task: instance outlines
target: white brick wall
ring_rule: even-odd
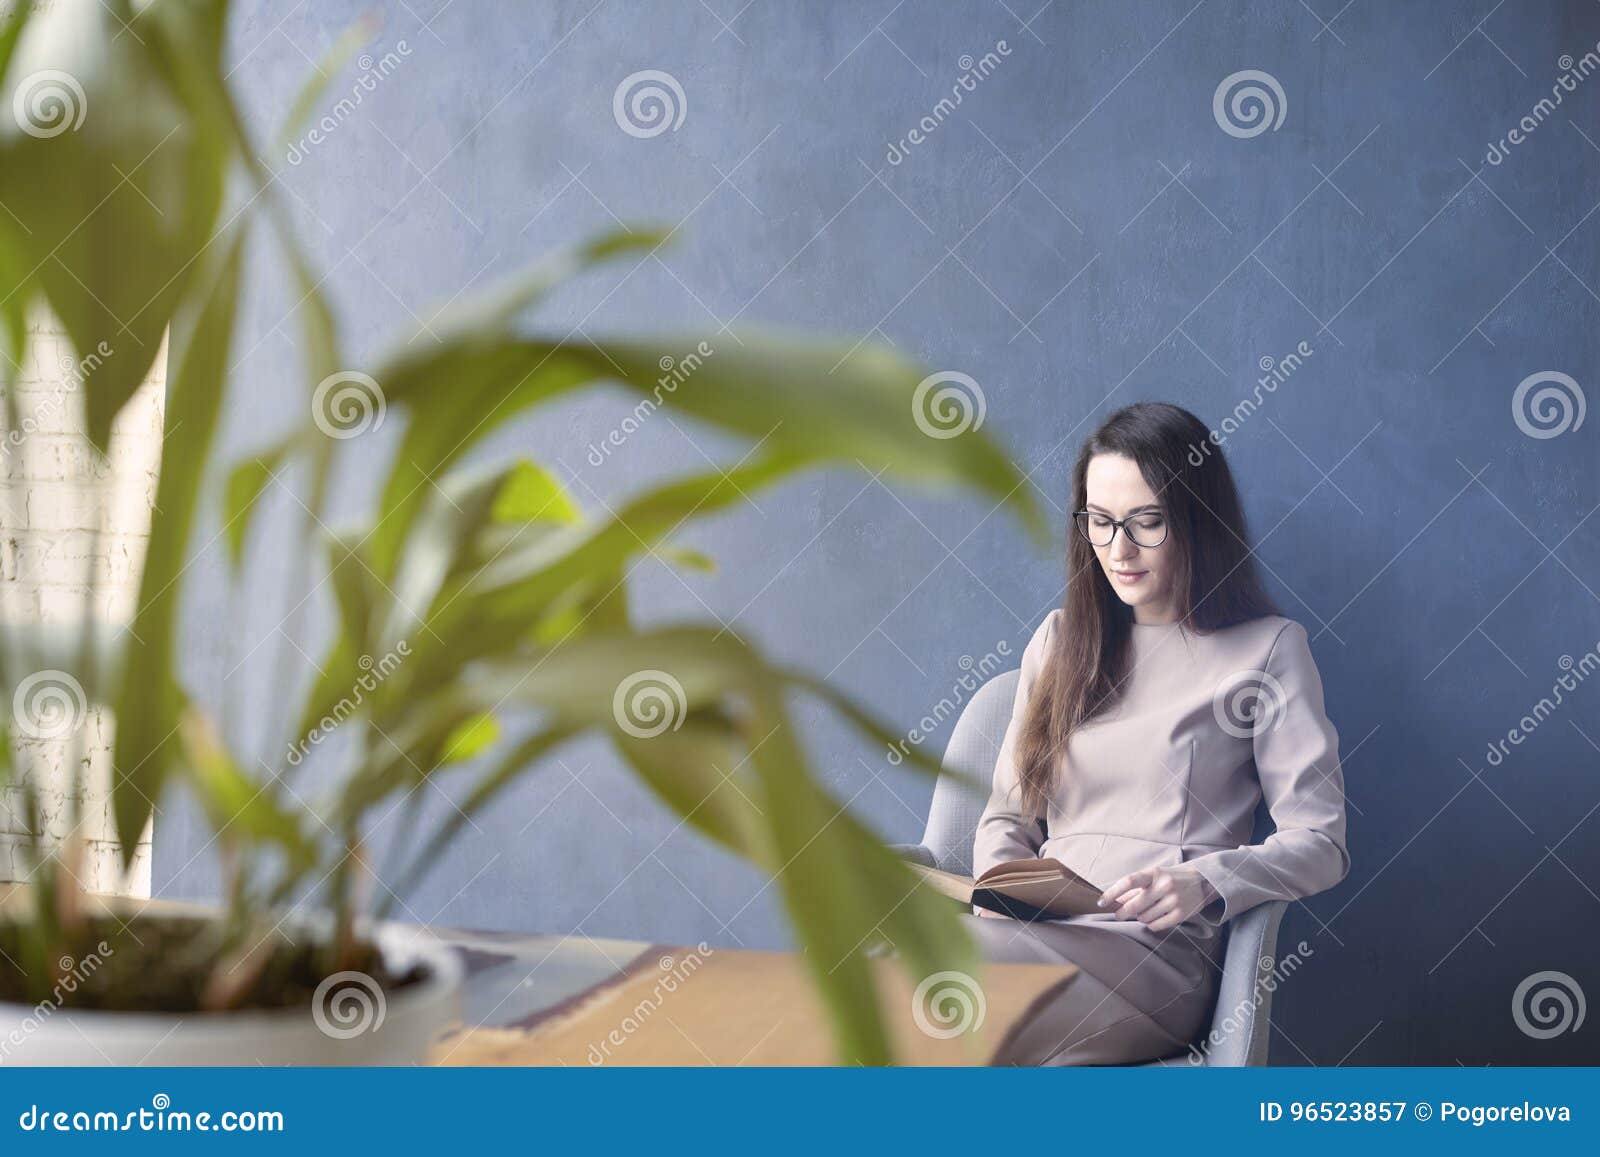
[[[30,321],[30,350],[21,368],[15,432],[0,412],[0,630],[10,625],[73,627],[82,620],[89,583],[96,590],[91,615],[108,635],[124,628],[134,611],[158,478],[167,352],[160,350],[147,380],[114,423],[110,454],[101,461],[84,438],[82,382],[92,378],[96,360],[116,357],[115,345],[80,362],[52,316],[42,313]],[[48,839],[58,841],[70,834],[70,760],[80,751],[85,772],[79,832],[85,841],[85,885],[93,890],[147,896],[150,889],[150,831],[146,830],[133,866],[126,876],[120,871],[108,796],[113,722],[108,709],[93,705],[75,733],[51,739],[30,739],[12,726],[14,767],[38,786]],[[0,881],[23,878],[26,829],[22,792],[14,785],[0,793]]]

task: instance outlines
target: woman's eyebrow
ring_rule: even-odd
[[[1144,513],[1161,513],[1161,507],[1156,504],[1149,504],[1131,509],[1124,517],[1132,517]],[[1105,508],[1093,503],[1086,503],[1086,509],[1110,515],[1110,511]]]

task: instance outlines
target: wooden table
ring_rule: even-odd
[[[575,936],[517,934],[434,927],[427,931],[455,949],[466,973],[461,1024],[437,1041],[434,1062],[449,1065],[825,1065],[839,1062],[829,1022],[801,955]],[[898,1063],[914,1065],[967,1065],[1005,1062],[1005,1047],[1015,1030],[1077,975],[1073,966],[987,964],[979,978],[943,973],[917,983],[895,957],[885,956],[872,961],[880,1005]],[[110,900],[121,910],[128,904],[152,912],[190,913],[211,911],[210,906],[180,902]],[[23,886],[0,884],[0,913],[22,899]]]

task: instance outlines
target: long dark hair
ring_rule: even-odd
[[[1085,509],[1087,465],[1096,455],[1113,454],[1133,459],[1161,505],[1169,528],[1166,548],[1171,551],[1179,620],[1185,629],[1201,634],[1278,612],[1262,585],[1250,550],[1243,511],[1230,469],[1207,427],[1188,410],[1166,403],[1141,402],[1118,409],[1084,442],[1075,465],[1067,535],[1067,584],[1060,626],[1032,692],[1016,755],[1024,812],[1036,817],[1044,814],[1067,743],[1074,731],[1114,704],[1128,670],[1133,611],[1113,591],[1090,545],[1072,528],[1070,511]]]

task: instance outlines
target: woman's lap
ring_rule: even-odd
[[[1014,1036],[999,1062],[1024,1065],[1122,1064],[1154,1059],[1184,1051],[1204,1027],[1215,993],[1215,966],[1208,951],[1178,935],[1163,942],[1158,953],[1139,935],[1105,926],[1110,922],[1053,922],[1036,924],[968,915],[964,918],[986,960],[997,963],[1075,964],[1080,974]]]

